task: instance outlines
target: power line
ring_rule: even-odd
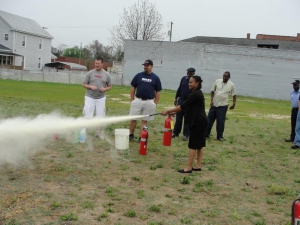
[[[106,28],[107,30],[107,27],[102,26],[98,27],[88,26],[83,26],[69,27],[55,27],[47,26],[47,29],[52,28],[56,28],[54,29],[59,28],[72,28],[76,29],[81,28],[93,28],[91,29],[98,28]]]

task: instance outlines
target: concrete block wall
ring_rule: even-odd
[[[12,69],[0,68],[0,79],[8,79],[24,81],[47,82],[58,83],[73,84],[77,84],[82,85],[82,82],[85,77],[87,73],[87,71],[72,71],[64,70],[56,72],[57,71],[51,70],[36,71],[22,70],[14,70]],[[122,85],[122,74],[115,73],[111,73],[111,77],[112,85]]]
[[[148,58],[154,60],[154,67],[153,71],[160,77],[162,83],[163,89],[168,89],[177,90],[181,77],[186,75],[186,69],[193,66],[196,70],[196,75],[200,75],[204,81],[202,90],[206,93],[210,92],[211,87],[216,79],[221,78],[225,71],[230,71],[231,75],[231,80],[236,86],[238,96],[239,95],[274,99],[289,100],[289,94],[292,89],[291,81],[300,78],[300,51],[281,50],[234,46],[181,42],[140,41],[128,40],[125,43],[125,61],[123,67],[123,85],[129,85],[133,77],[139,72],[143,71],[142,63]]]

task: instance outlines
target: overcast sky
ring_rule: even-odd
[[[255,38],[257,34],[266,34],[290,36],[296,36],[300,31],[300,0],[184,0],[149,0],[150,2],[155,3],[159,12],[162,16],[164,24],[164,31],[166,34],[165,41],[169,40],[167,33],[170,28],[171,20],[173,23],[173,30],[172,41],[177,41],[196,36],[232,37],[239,38],[245,38],[247,33],[251,33],[251,38]],[[55,48],[60,44],[64,44],[70,47],[83,45],[84,46],[90,43],[94,40],[98,40],[105,45],[110,45],[110,30],[113,26],[118,24],[120,16],[124,8],[128,8],[138,0],[0,0],[0,9],[7,12],[35,20],[40,26],[49,28],[46,30],[54,37],[52,44]]]

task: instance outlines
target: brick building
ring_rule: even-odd
[[[286,36],[274,35],[262,34],[258,34],[256,35],[256,39],[263,40],[272,40],[289,41],[293,41],[300,42],[300,33],[297,33],[297,36]]]

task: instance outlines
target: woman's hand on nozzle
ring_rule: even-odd
[[[164,111],[163,112],[162,110],[161,115],[166,116],[168,114],[167,110]]]

